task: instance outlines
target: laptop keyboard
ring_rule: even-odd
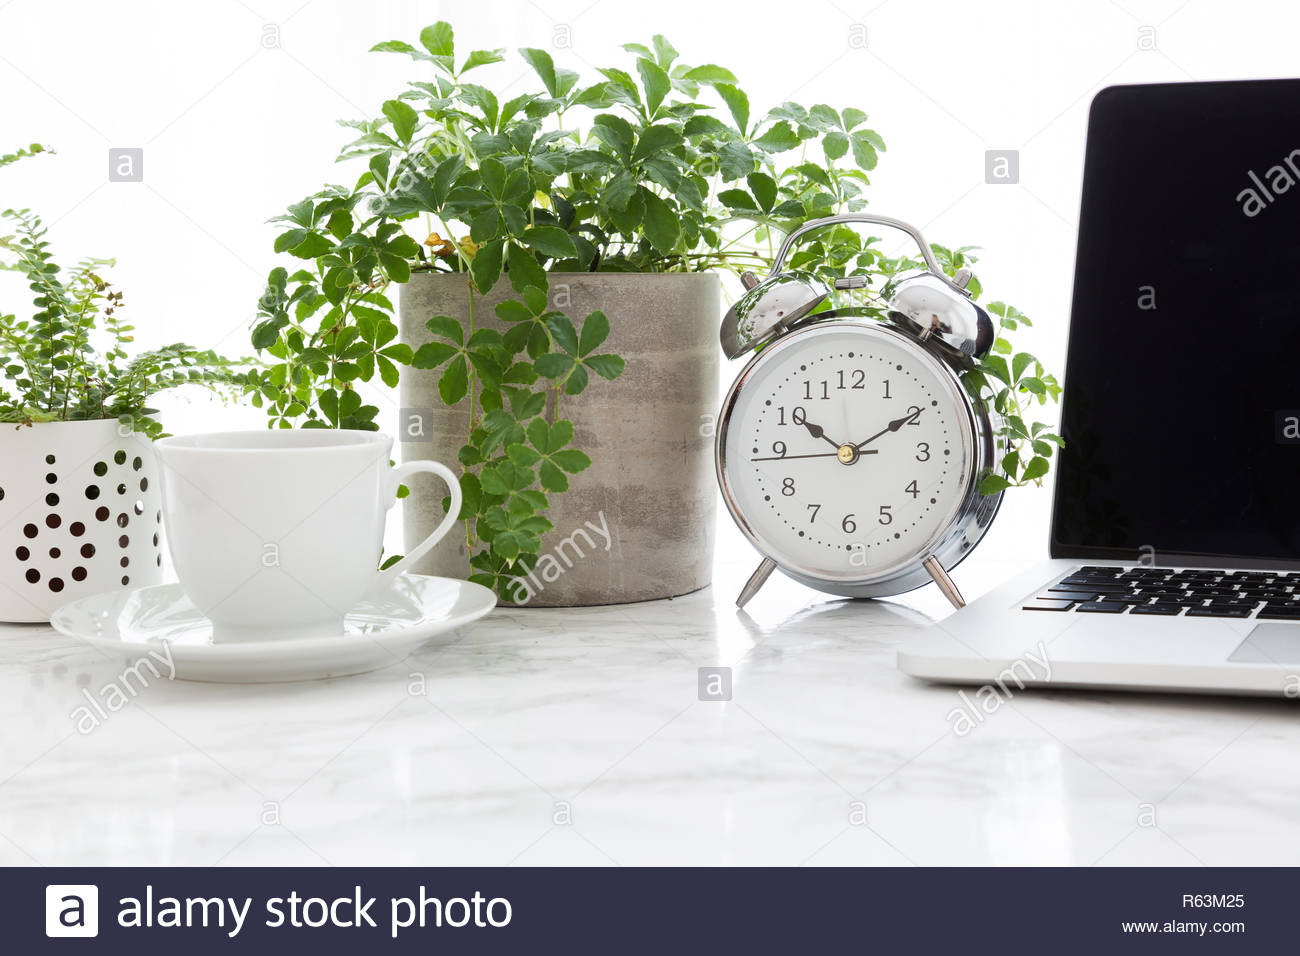
[[[1300,621],[1300,573],[1195,569],[1179,570],[1168,568],[1083,566],[1066,575],[1023,605],[1022,610],[1081,613],[1237,618]]]

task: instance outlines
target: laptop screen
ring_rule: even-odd
[[[1219,557],[1286,565],[1300,562],[1300,79],[1113,87],[1096,96],[1090,117],[1062,419],[1063,450],[1057,476],[1052,527],[1052,556],[1111,558],[1169,564],[1181,557]]]

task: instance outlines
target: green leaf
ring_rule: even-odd
[[[653,116],[671,88],[671,81],[664,69],[650,60],[643,57],[637,60],[637,68],[642,80],[646,95],[647,115]]]
[[[780,120],[772,126],[762,135],[753,141],[756,145],[768,153],[777,153],[787,151],[796,147],[800,144],[800,139],[788,122],[784,120]]]
[[[574,360],[570,355],[561,352],[557,353],[552,352],[542,355],[537,358],[534,364],[537,373],[543,377],[553,379],[559,378],[572,368]]]
[[[390,280],[397,283],[404,283],[410,279],[410,266],[406,259],[388,252],[381,252],[378,257]]]
[[[457,356],[446,369],[440,378],[438,384],[439,393],[445,405],[452,406],[460,402],[466,395],[468,391],[468,366],[464,354]]]
[[[1027,353],[1017,353],[1013,358],[1011,367],[1012,371],[1013,381],[1019,381],[1025,369],[1035,361],[1034,357]]]
[[[520,294],[523,301],[534,315],[540,315],[547,307],[546,285],[531,285],[524,288]]]
[[[691,69],[682,74],[682,78],[699,83],[712,85],[718,83],[735,84],[739,81],[728,69],[712,64],[705,64]]]
[[[625,209],[637,189],[637,177],[630,171],[621,171],[610,180],[601,194],[601,200],[611,208],[617,210]]]
[[[522,295],[526,295],[529,288],[537,289],[544,294],[548,288],[548,282],[546,274],[534,256],[526,248],[511,243],[507,257],[510,285]]]
[[[514,323],[527,321],[533,318],[534,313],[522,302],[518,300],[507,300],[498,304],[495,309],[496,315],[504,321]]]
[[[718,152],[721,178],[725,182],[730,182],[745,176],[754,169],[756,161],[755,156],[744,143],[732,142],[724,145]]]
[[[370,52],[392,52],[403,53],[411,55],[422,55],[411,45],[403,41],[385,41],[374,45],[370,48]]]
[[[750,107],[747,95],[736,86],[729,83],[714,82],[714,87],[728,108],[736,125],[742,136],[747,134]]]
[[[504,61],[504,51],[500,49],[480,50],[472,51],[461,68],[461,73],[480,66]]]
[[[1046,458],[1039,456],[1034,456],[1025,467],[1021,476],[1021,481],[1027,481],[1040,478],[1049,471],[1050,465]]]
[[[588,379],[585,366],[579,362],[575,362],[569,374],[564,379],[563,388],[565,395],[578,395],[585,389]]]
[[[1011,483],[1005,478],[1001,476],[993,474],[989,474],[984,477],[980,484],[980,492],[984,495],[989,495],[1004,491],[1011,487]]]
[[[721,191],[718,195],[718,199],[729,208],[734,210],[759,212],[758,202],[744,190],[736,188]]]
[[[561,469],[549,460],[543,460],[539,469],[540,484],[548,491],[555,492],[568,491],[569,483],[567,477]]]
[[[640,131],[635,150],[632,154],[633,161],[641,160],[647,157],[679,146],[683,140],[682,134],[672,126],[666,125],[657,125],[644,128]]]
[[[841,127],[840,115],[831,107],[824,104],[817,104],[810,109],[808,115],[809,125],[823,131],[831,131]]]
[[[878,158],[876,148],[873,141],[879,139],[869,130],[860,130],[851,134],[850,141],[855,163],[863,169],[870,170],[875,168]]]
[[[765,173],[759,172],[752,172],[747,178],[747,182],[753,195],[757,200],[762,211],[767,212],[773,208],[777,194],[777,183]]]
[[[518,537],[510,532],[503,532],[493,537],[491,544],[491,550],[507,561],[512,561],[517,558],[520,552],[520,547]]]
[[[659,66],[666,70],[678,56],[678,52],[663,35],[655,34],[652,39],[656,59]]]
[[[597,310],[589,314],[583,321],[580,338],[577,348],[577,353],[582,356],[588,356],[607,339],[610,331],[610,324],[606,315],[601,311]]]
[[[867,113],[855,108],[850,107],[844,109],[841,113],[843,123],[843,127],[846,131],[854,128],[867,120]]]
[[[414,109],[406,103],[400,100],[389,100],[384,102],[382,109],[383,114],[392,122],[395,134],[403,144],[410,144],[418,122],[418,115]]]
[[[478,108],[483,115],[488,129],[493,131],[497,130],[499,110],[497,97],[492,91],[485,87],[476,84],[462,83],[460,88],[464,98]]]
[[[588,468],[592,463],[590,457],[578,449],[568,449],[555,452],[550,456],[550,460],[567,472],[572,473],[580,472]]]
[[[501,274],[504,240],[495,239],[479,248],[470,265],[470,271],[475,286],[479,293],[484,294],[495,285]]]
[[[562,449],[572,441],[574,434],[574,425],[572,421],[565,419],[559,419],[549,428],[544,451],[548,454]]]
[[[626,162],[630,160],[634,139],[632,126],[620,116],[606,113],[598,115],[592,122],[592,133]]]
[[[531,66],[541,79],[550,96],[557,98],[558,94],[556,73],[553,60],[549,53],[544,50],[535,48],[523,48],[518,51],[523,59]]]
[[[523,467],[531,467],[541,460],[542,455],[530,446],[523,444],[512,444],[507,448],[507,453],[511,461]]]
[[[573,323],[567,315],[556,312],[547,317],[546,324],[555,343],[568,354],[573,355],[578,354],[578,335]]]
[[[658,252],[665,255],[671,252],[676,244],[680,231],[680,223],[670,206],[661,198],[643,186],[641,193],[645,203],[645,210],[643,224],[646,237]]]
[[[1014,479],[1020,464],[1019,450],[1013,449],[1004,455],[1001,462],[1002,470],[1010,479]]]
[[[522,236],[523,242],[534,251],[556,259],[577,257],[577,250],[572,238],[565,230],[556,226],[543,226],[529,227]]]
[[[455,342],[457,346],[464,345],[463,329],[460,323],[454,318],[447,316],[436,316],[429,319],[426,323],[426,327],[431,333]]]
[[[546,392],[542,391],[533,392],[527,389],[506,386],[505,390],[510,402],[510,409],[515,418],[522,421],[538,416],[544,411],[547,398]]]
[[[1009,370],[1006,361],[1002,357],[994,355],[988,355],[982,361],[982,365],[983,369],[1004,383],[1008,385],[1012,384]]]
[[[547,448],[549,432],[549,427],[545,421],[538,419],[529,424],[526,430],[526,435],[529,441],[541,452],[545,453]]]
[[[283,253],[301,244],[309,234],[307,229],[302,228],[287,230],[276,237],[273,248],[276,253]]]
[[[583,363],[605,379],[613,380],[619,377],[625,369],[625,361],[621,356],[610,354],[588,356],[584,358]]]
[[[823,150],[828,160],[836,160],[843,157],[849,150],[849,138],[843,132],[833,132],[825,135],[822,141]]]
[[[421,43],[428,52],[436,56],[452,56],[454,52],[454,35],[452,26],[448,23],[441,21],[422,29],[420,36]]]
[[[460,350],[445,343],[437,342],[431,342],[423,345],[416,351],[410,364],[417,369],[426,370],[438,367],[454,356],[460,354]]]

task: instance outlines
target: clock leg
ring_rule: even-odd
[[[934,555],[929,555],[922,564],[946,598],[958,609],[964,607],[966,603],[955,584]]]
[[[736,600],[737,607],[743,608],[756,594],[777,567],[777,563],[772,558],[764,558],[743,588]]]

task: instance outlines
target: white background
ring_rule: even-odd
[[[691,64],[715,62],[738,74],[756,114],[784,100],[861,107],[889,147],[873,177],[872,210],[917,222],[932,241],[985,248],[979,271],[988,296],[1015,303],[1037,323],[1019,343],[1060,373],[1068,315],[1086,115],[1093,92],[1115,83],[1296,75],[1296,5],[1238,0],[1228,9],[1209,0],[1099,0],[1087,3],[803,0],[793,4],[602,0],[447,3],[363,3],[332,0],[210,0],[204,3],[0,1],[0,153],[34,141],[49,144],[59,153],[0,172],[0,206],[30,206],[44,214],[63,262],[91,255],[117,258],[115,277],[144,346],[180,340],[234,354],[247,352],[247,331],[273,255],[271,217],[324,182],[352,182],[360,169],[335,167],[332,157],[349,136],[335,119],[370,117],[410,79],[421,78],[408,58],[366,52],[382,39],[417,40],[420,27],[442,18],[455,24],[457,51],[506,46],[509,59],[474,75],[497,90],[534,81],[513,50],[521,45],[549,48],[559,63],[594,79],[594,66],[629,64],[618,45],[664,33]],[[1050,492],[1014,492],[982,555],[1020,559],[1044,553]],[[200,394],[164,399],[165,424],[173,433],[264,425],[263,415],[252,408],[223,408]],[[108,183],[108,148],[143,147],[144,183]],[[984,184],[987,149],[1020,150],[1020,184]],[[0,276],[0,301],[8,312],[26,308],[26,289],[11,276]],[[395,422],[395,401],[380,401],[385,431]],[[1187,129],[1187,148],[1194,151],[1207,130]],[[728,533],[727,549],[745,547]]]

